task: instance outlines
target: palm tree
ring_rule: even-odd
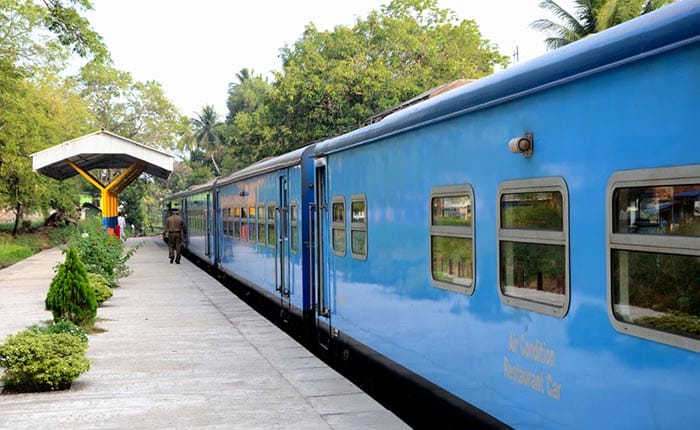
[[[601,31],[621,23],[652,11],[673,2],[674,0],[606,0],[598,11],[597,18],[597,23],[596,30]]]
[[[547,19],[539,19],[531,23],[530,27],[543,32],[548,36],[544,41],[549,51],[576,41],[596,32],[604,30],[620,23],[657,9],[675,0],[574,0],[574,13],[569,12],[553,0],[543,0],[538,6],[556,15],[558,22]]]
[[[221,173],[214,155],[221,143],[222,137],[218,130],[217,115],[212,105],[205,105],[200,113],[196,113],[197,117],[191,119],[192,124],[195,128],[194,133],[194,138],[199,147],[203,147],[204,151],[209,154],[218,177]]]

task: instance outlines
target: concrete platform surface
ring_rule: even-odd
[[[191,429],[404,429],[408,426],[241,301],[218,282],[185,259],[178,265],[167,263],[167,248],[156,238],[129,239],[127,246],[142,245],[129,262],[134,274],[120,280],[113,297],[98,309],[97,327],[105,331],[90,335],[88,356],[91,360],[91,370],[80,376],[69,391],[0,395],[0,429]],[[50,312],[44,310],[44,300],[54,273],[52,268],[64,259],[60,249],[51,249],[0,271],[0,340],[29,326],[52,320]]]

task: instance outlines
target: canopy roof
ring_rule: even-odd
[[[161,178],[166,179],[173,170],[173,156],[107,131],[102,130],[63,143],[31,155],[33,162],[33,170],[55,179],[63,180],[79,174],[67,161],[71,162],[86,171],[94,169],[109,168],[116,169],[129,167],[136,162],[141,161],[146,163],[145,173]]]

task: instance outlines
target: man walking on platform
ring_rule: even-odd
[[[171,208],[171,215],[166,219],[165,230],[165,235],[167,235],[169,254],[169,258],[171,265],[175,259],[176,264],[180,264],[181,252],[181,246],[183,235],[187,232],[183,218],[177,213],[179,212],[178,208]]]

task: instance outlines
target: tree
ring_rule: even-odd
[[[106,129],[119,135],[158,149],[176,149],[181,137],[186,131],[185,122],[175,105],[164,95],[161,85],[154,81],[135,82],[130,73],[115,69],[109,61],[92,61],[84,66],[75,80],[75,84],[80,94],[87,102],[94,119],[91,123],[92,130]]]
[[[270,84],[259,75],[254,75],[251,70],[245,68],[235,75],[239,82],[229,84],[227,104],[228,112],[226,119],[227,124],[233,123],[237,114],[242,113],[251,113],[256,111],[263,104],[271,89]]]
[[[217,113],[212,105],[207,105],[203,107],[201,112],[197,114],[197,117],[191,119],[194,130],[194,138],[199,148],[209,155],[217,175],[220,176],[221,172],[215,158],[215,154],[222,144],[222,138],[217,117]]]
[[[46,309],[51,311],[55,321],[68,320],[79,326],[84,326],[92,323],[96,315],[97,303],[94,291],[90,287],[86,268],[79,258],[75,248],[68,248],[66,255],[66,261],[57,267],[57,273],[53,279],[45,301]]]
[[[155,81],[142,82],[134,81],[130,73],[115,69],[110,62],[96,60],[85,65],[75,80],[75,84],[83,98],[87,101],[92,117],[90,124],[91,130],[105,129],[148,146],[163,150],[172,150],[180,147],[183,137],[189,134],[189,120],[179,112],[172,102],[165,97],[162,87]],[[143,225],[147,222],[142,205],[150,187],[142,186],[140,180],[127,187],[122,198],[128,201],[129,220],[136,225]],[[119,172],[112,169],[93,173],[104,183],[110,183]],[[148,178],[143,180],[153,182],[154,178]]]
[[[431,88],[461,78],[478,78],[492,73],[495,64],[506,65],[508,59],[497,52],[496,47],[482,38],[475,22],[470,20],[459,21],[451,10],[438,9],[436,0],[394,0],[380,11],[372,11],[366,19],[358,19],[352,28],[338,26],[332,31],[319,32],[312,23],[307,26],[301,39],[281,50],[283,72],[277,73],[270,103],[270,123],[275,125],[275,135],[266,143],[275,154],[356,128],[371,116],[409,99]]]
[[[547,35],[545,42],[548,49],[553,50],[581,39],[589,35],[603,30],[659,8],[675,0],[575,0],[574,13],[569,12],[553,0],[543,0],[538,7],[553,13],[559,22],[548,19],[539,19],[531,23],[530,27],[540,31]]]
[[[265,143],[272,140],[273,132],[273,127],[269,120],[269,110],[268,105],[272,87],[262,76],[253,74],[249,69],[243,69],[235,75],[239,82],[229,84],[229,96],[227,101],[228,113],[226,121],[226,126],[222,128],[222,139],[226,144],[223,148],[223,155],[221,159],[221,169],[224,174],[233,172],[267,155],[261,151],[266,147]]]
[[[41,211],[46,214],[51,207],[64,209],[77,206],[77,195],[74,182],[68,182],[59,186],[53,186],[48,178],[33,172],[32,167],[31,154],[66,140],[85,131],[87,112],[84,104],[71,89],[55,77],[48,76],[43,78],[34,77],[38,81],[34,84],[20,79],[12,86],[13,92],[6,98],[0,95],[0,124],[4,124],[0,129],[0,178],[0,207],[11,207],[15,213],[15,224],[13,234],[17,234],[20,220],[27,211]]]
[[[87,114],[82,101],[77,98],[71,86],[55,74],[61,69],[72,50],[82,56],[107,57],[107,51],[100,38],[79,13],[92,7],[88,0],[45,0],[41,3],[30,0],[0,0],[0,179],[0,207],[12,207],[16,214],[13,233],[17,234],[20,220],[26,210],[47,211],[52,202],[64,208],[71,205],[69,196],[75,196],[68,183],[61,187],[48,186],[48,180],[32,171],[30,154],[74,136],[76,131],[83,131]]]
[[[89,22],[79,13],[93,9],[89,0],[44,0],[40,3],[32,0],[0,0],[0,57],[8,59],[18,67],[25,71],[47,68],[61,68],[68,57],[70,50],[85,58],[90,54],[96,58],[108,58],[108,52],[99,35],[90,27]]]

